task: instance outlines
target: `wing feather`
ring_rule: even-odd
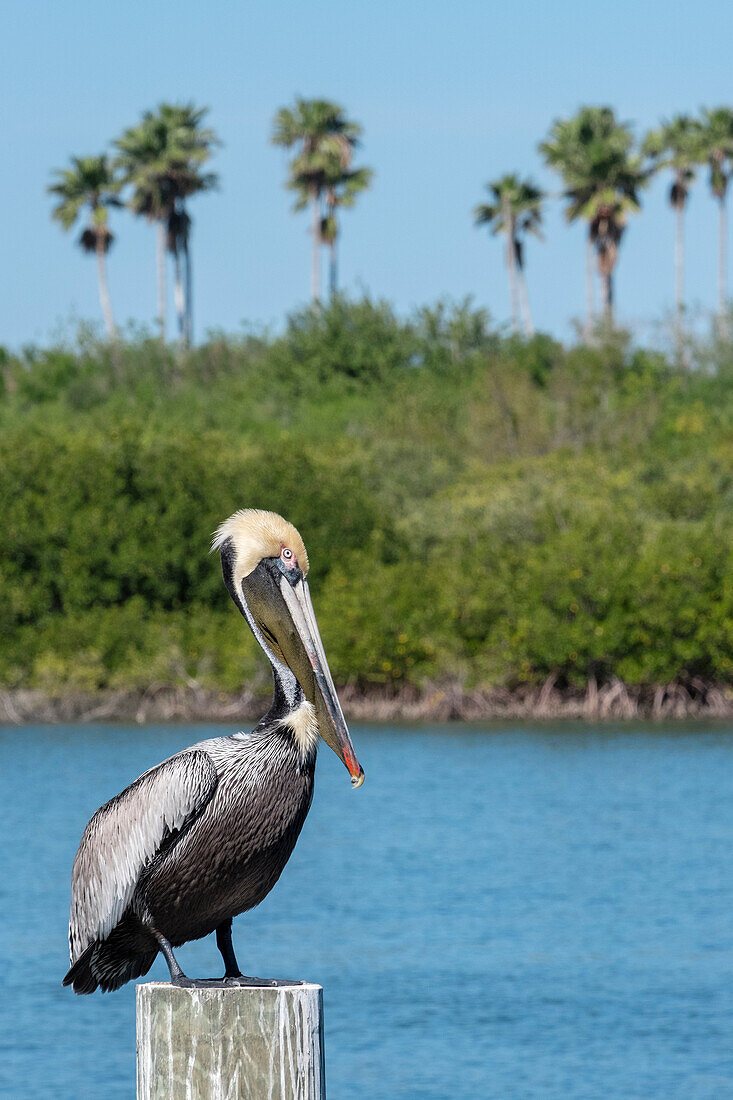
[[[180,753],[145,773],[121,793],[103,806],[93,815],[83,834],[72,868],[72,895],[69,931],[70,958],[72,966],[92,942],[105,939],[120,920],[130,903],[142,872],[170,837],[194,820],[210,800],[217,785],[217,771],[211,758],[205,751],[195,749]]]

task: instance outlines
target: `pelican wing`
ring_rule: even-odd
[[[83,834],[72,869],[72,895],[69,934],[70,955],[72,966],[91,943],[106,938],[119,921],[130,903],[142,872],[164,845],[195,819],[211,799],[217,784],[217,772],[211,757],[202,749],[182,752],[145,773],[121,793],[103,806],[93,815]]]

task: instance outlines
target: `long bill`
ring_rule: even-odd
[[[319,731],[326,742],[340,758],[350,773],[352,786],[359,787],[364,781],[364,772],[357,759],[329,668],[313,608],[307,582],[301,579],[293,586],[284,576],[280,583],[281,594],[289,611],[313,671],[316,687],[322,699],[326,720],[319,723]]]

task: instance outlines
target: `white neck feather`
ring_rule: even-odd
[[[277,726],[291,729],[302,758],[307,758],[315,751],[318,741],[318,727],[314,706],[309,702],[305,700],[296,708],[277,721]]]

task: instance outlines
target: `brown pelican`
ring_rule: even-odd
[[[232,945],[231,918],[257,905],[274,886],[291,854],[311,804],[318,734],[344,762],[356,787],[365,777],[356,757],[325,656],[306,581],[309,560],[299,532],[278,514],[242,509],[219,526],[212,548],[220,549],[224,583],[272,665],[274,681],[273,705],[252,731],[207,740],[177,754],[148,771],[96,812],[85,829],[73,866],[69,937],[71,966],[63,982],[80,994],[112,990],[148,972],[158,952],[164,954],[173,984],[186,986],[279,984],[241,975]],[[214,932],[226,968],[223,979],[189,979],[182,971],[171,948]]]

